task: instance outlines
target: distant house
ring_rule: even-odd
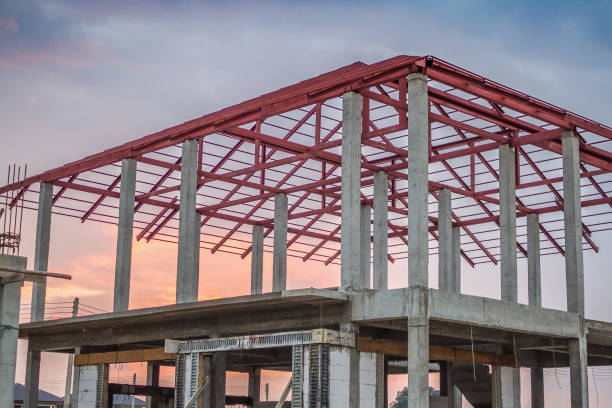
[[[146,407],[146,402],[139,399],[128,395],[113,395],[113,408],[131,408],[132,404],[132,399],[134,399],[134,407]]]
[[[64,403],[63,399],[57,396],[40,389],[39,388],[38,395],[38,401],[39,399],[38,408],[64,408]],[[24,402],[25,388],[23,384],[16,383],[14,390],[14,408],[23,408]]]

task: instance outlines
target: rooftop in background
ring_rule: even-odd
[[[52,394],[39,388],[38,399],[40,403],[60,403],[63,405],[64,399]],[[19,402],[24,401],[25,391],[25,386],[19,383],[16,383],[14,389],[14,401]]]
[[[138,398],[133,397],[128,395],[119,395],[115,394],[114,396],[113,394],[113,406],[116,407],[131,407],[132,405],[132,399],[134,399],[134,405],[138,407],[141,407],[146,406],[146,402]]]
[[[407,74],[425,71],[429,79],[431,151],[429,168],[431,253],[437,252],[437,190],[445,186],[453,192],[454,224],[462,227],[462,257],[471,265],[499,261],[498,145],[511,144],[517,150],[517,243],[519,255],[526,255],[526,229],[523,215],[539,212],[542,254],[564,253],[562,162],[560,137],[563,130],[574,130],[580,137],[584,248],[599,251],[593,234],[612,227],[612,197],[608,196],[612,166],[611,128],[499,84],[434,57],[400,56],[372,64],[356,63],[85,158],[0,189],[1,198],[15,205],[23,198],[27,209],[37,209],[37,183],[42,181],[54,184],[53,212],[80,219],[110,223],[117,222],[121,159],[134,157],[138,162],[135,224],[138,239],[177,242],[181,153],[180,144],[187,139],[200,140],[200,158],[197,206],[202,215],[201,246],[214,252],[223,251],[248,256],[251,243],[251,224],[265,225],[265,248],[270,251],[273,216],[273,196],[280,191],[289,194],[288,256],[339,264],[340,244],[340,197],[341,95],[352,90],[364,96],[364,129],[362,133],[362,203],[371,203],[373,172],[383,169],[389,177],[389,261],[406,257],[407,211]]]

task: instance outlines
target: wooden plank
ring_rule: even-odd
[[[518,363],[518,359],[513,355],[474,351],[459,348],[455,348],[435,345],[429,345],[429,356],[430,360],[452,361],[480,364],[485,364],[514,367]],[[407,342],[392,340],[357,337],[357,347],[360,352],[370,352],[398,356],[407,356]]]
[[[172,361],[176,359],[176,354],[165,353],[163,348],[156,348],[154,349],[145,349],[118,351],[99,353],[79,354],[74,356],[74,366],[80,366],[93,365],[105,363],[109,364],[152,361]]]

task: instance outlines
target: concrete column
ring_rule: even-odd
[[[361,176],[361,143],[362,123],[361,114],[363,101],[361,95],[354,92],[348,92],[343,95],[342,132],[342,155],[341,164],[342,168],[341,181],[341,287],[347,289],[359,287],[360,273],[360,198]]]
[[[528,266],[528,301],[530,306],[540,307],[542,306],[541,295],[541,280],[540,257],[539,221],[539,217],[538,214],[527,214]]]
[[[40,183],[40,189],[35,248],[35,252],[34,269],[40,271],[47,271],[49,254],[52,201],[53,186],[49,183]],[[37,350],[29,350],[27,355],[26,368],[24,406],[26,408],[33,408],[37,406],[38,402],[38,394],[40,363],[41,353]],[[39,283],[33,283],[31,307],[31,321],[35,322],[44,320],[46,289],[46,277],[44,281]]]
[[[520,370],[510,367],[493,366],[493,408],[521,408],[520,389]]]
[[[273,292],[285,290],[286,288],[287,260],[287,238],[288,206],[287,195],[283,193],[275,194],[274,228],[273,270]]]
[[[197,301],[199,277],[200,221],[200,216],[196,211],[196,198],[198,175],[198,140],[187,140],[183,143],[182,152],[180,198],[179,217],[179,229],[177,275],[176,302],[180,303],[193,302]]]
[[[384,354],[376,353],[376,374],[375,381],[376,385],[375,398],[375,408],[386,408],[385,402],[386,400],[385,386],[386,380],[385,365],[385,361]]]
[[[353,347],[349,349],[349,405],[347,405],[351,408],[359,408],[361,399],[360,384],[360,352],[355,348]]]
[[[69,403],[71,404],[69,408],[78,408],[78,399],[80,384],[80,371],[79,366],[73,366],[72,390],[71,398]],[[75,349],[74,355],[80,354],[80,346]]]
[[[565,131],[562,135],[563,173],[564,214],[565,236],[565,256],[567,295],[567,311],[584,315],[584,269],[583,264],[582,241],[581,198],[580,182],[579,141],[572,131]]]
[[[249,369],[248,392],[248,396],[251,397],[253,402],[260,402],[261,376],[261,370],[256,367],[252,367]]]
[[[461,228],[457,226],[452,226],[453,247],[452,251],[453,253],[452,257],[453,261],[452,271],[453,277],[453,284],[452,291],[457,293],[461,292],[461,234]]]
[[[429,408],[429,342],[428,289],[424,287],[420,287],[418,291],[413,293],[409,300],[407,307],[409,316],[407,320],[408,336],[407,364],[408,366],[408,408]]]
[[[441,395],[446,395],[448,403],[448,408],[461,408],[462,404],[462,396],[460,391],[455,385],[453,370],[453,366],[451,362],[447,362],[445,363],[441,363],[440,380],[440,387]],[[443,391],[442,387],[444,383],[445,388]],[[445,377],[444,382],[442,376],[443,374]],[[443,366],[446,369],[442,370]]]
[[[571,391],[571,408],[586,408],[589,406],[588,397],[587,356],[587,349],[586,334],[577,339],[570,339],[569,344],[570,383]]]
[[[443,189],[438,192],[438,239],[439,243],[438,260],[438,278],[440,291],[450,291],[454,288],[453,253],[452,218],[451,217],[451,192],[447,189]]]
[[[38,405],[38,393],[40,369],[41,352],[37,350],[28,349],[26,360],[25,391],[24,389],[24,408],[36,408]]]
[[[210,407],[212,399],[212,388],[213,370],[213,366],[212,362],[213,358],[212,355],[204,355],[201,360],[203,365],[202,372],[202,381],[204,381],[206,377],[210,378],[210,382],[208,386],[203,390],[202,395],[202,399],[203,407]]]
[[[15,372],[20,308],[20,298],[22,281],[3,284],[0,284],[0,407],[12,407],[14,399]],[[0,265],[6,267],[25,269],[26,267],[27,258],[0,254]]]
[[[119,311],[128,310],[129,306],[130,279],[132,247],[136,178],[137,162],[133,159],[122,159],[122,165],[120,191],[118,226],[115,274],[114,299],[113,311]]]
[[[516,235],[516,207],[515,174],[515,163],[514,152],[511,146],[506,144],[499,147],[499,172],[500,206],[500,258],[501,280],[501,298],[506,301],[517,302],[517,258]]]
[[[147,372],[146,385],[153,386],[159,386],[160,367],[159,363],[153,362],[147,362]],[[146,396],[146,408],[159,408],[160,402],[160,398],[157,396]]]
[[[408,282],[410,286],[428,286],[428,174],[429,135],[428,120],[429,107],[427,77],[422,74],[415,73],[408,76],[408,98],[409,102],[408,113],[408,201],[409,205],[408,220],[408,259],[409,273]]]
[[[373,225],[373,289],[388,289],[388,189],[388,184],[386,172],[379,171],[374,174]]]
[[[539,217],[537,213],[527,215],[528,277],[528,300],[530,306],[538,307],[542,307],[541,296],[540,250],[539,229]],[[532,408],[544,408],[544,380],[542,368],[531,368],[531,394]]]
[[[40,187],[36,234],[35,249],[34,270],[41,271],[47,271],[48,266],[52,203],[53,186],[49,183],[41,183]],[[44,320],[44,315],[46,291],[46,277],[42,283],[33,283],[31,307],[31,321],[35,322]]]
[[[226,371],[226,354],[217,352],[213,354],[212,361],[212,370],[211,393],[211,408],[225,408]]]
[[[371,274],[370,262],[371,252],[371,207],[368,205],[361,205],[360,216],[360,238],[361,236],[360,245],[361,250],[360,263],[360,288],[370,288]]]
[[[262,225],[254,225],[252,231],[251,269],[251,294],[262,294],[263,269],[263,246],[264,234]]]

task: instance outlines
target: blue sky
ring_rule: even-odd
[[[31,172],[37,173],[206,113],[359,60],[369,63],[400,54],[434,55],[509,86],[612,126],[612,1],[527,1],[333,2],[309,2],[81,1],[27,1],[5,0],[0,3],[0,141],[0,178],[5,163],[28,163]],[[612,322],[612,301],[606,293],[612,282],[607,271],[611,260],[604,250],[612,235],[595,236],[605,253],[585,255],[586,271],[587,316]],[[561,257],[544,258],[544,304],[549,307],[565,308]],[[495,267],[468,270],[464,264],[466,292],[496,297],[500,289]],[[74,245],[57,245],[55,251],[69,260]],[[520,299],[526,299],[526,282],[523,264],[520,277]],[[599,388],[601,407],[611,395],[603,382]],[[79,242],[79,251],[94,253],[96,249]]]

